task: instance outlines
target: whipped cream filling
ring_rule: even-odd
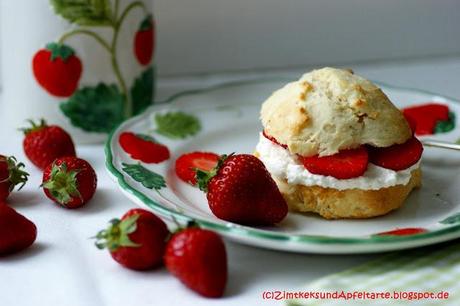
[[[292,154],[287,150],[267,139],[260,132],[260,138],[256,148],[260,159],[272,175],[280,179],[286,179],[289,184],[298,184],[308,186],[319,186],[327,188],[332,188],[340,190],[353,189],[372,190],[376,190],[397,185],[404,185],[408,183],[411,177],[411,172],[420,166],[420,160],[412,166],[404,170],[396,171],[380,167],[369,162],[366,172],[362,176],[349,179],[338,179],[331,176],[318,175],[310,173],[297,158],[297,156]]]

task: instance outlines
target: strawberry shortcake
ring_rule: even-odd
[[[411,191],[421,185],[420,161],[423,149],[422,144],[414,135],[408,123],[400,110],[395,107],[378,86],[348,70],[324,68],[303,75],[299,80],[288,84],[274,93],[264,103],[261,110],[261,117],[263,128],[256,149],[256,153],[271,174],[292,211],[317,213],[326,219],[351,218],[366,218],[383,215],[402,206]]]

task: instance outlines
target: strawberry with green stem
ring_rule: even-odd
[[[168,228],[162,220],[152,213],[146,210],[140,209],[131,209],[120,219],[112,219],[107,229],[100,231],[95,237],[97,240],[95,244],[100,249],[107,248],[113,259],[126,268],[137,270],[145,270],[157,267],[161,265],[163,261],[163,256],[169,234]]]
[[[253,155],[243,154],[222,155],[216,166],[212,170],[208,171],[197,170],[196,175],[199,188],[207,193],[206,194],[209,206],[214,215],[221,219],[241,224],[258,225],[272,225],[282,221],[288,213],[288,207],[276,184],[262,162]]]
[[[76,156],[75,147],[71,136],[62,128],[56,125],[48,125],[44,119],[41,119],[39,123],[29,120],[31,126],[20,130],[24,132],[23,148],[26,155],[32,163],[40,169],[44,169],[57,158],[69,156]]]
[[[74,50],[70,47],[60,43],[48,43],[45,49],[39,50],[35,55],[32,62],[33,72],[38,83],[53,96],[62,97],[69,97],[75,92],[82,73],[82,65],[80,59],[75,54]]]
[[[12,156],[8,157],[0,155],[0,203],[6,200],[15,187],[19,185],[19,191],[25,185],[28,179],[29,174],[22,169],[25,167],[23,163],[18,163],[15,157]]]
[[[46,168],[43,174],[43,181],[42,186],[47,197],[65,208],[77,208],[82,206],[88,202],[93,196],[96,190],[97,184],[97,177],[95,172],[91,165],[85,160],[74,157],[64,157],[56,160]]]

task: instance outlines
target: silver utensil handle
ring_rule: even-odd
[[[442,148],[446,149],[459,150],[460,152],[460,144],[453,143],[435,140],[426,139],[421,141],[424,146],[431,147]]]

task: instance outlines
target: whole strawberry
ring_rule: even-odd
[[[99,232],[96,236],[96,246],[100,249],[107,248],[110,252],[112,258],[126,268],[137,270],[144,270],[153,268],[162,264],[166,242],[169,232],[165,223],[159,218],[151,212],[141,209],[131,209],[120,219],[111,220],[108,228]]]
[[[66,45],[57,43],[48,43],[45,48],[38,51],[33,57],[32,66],[34,75],[38,83],[51,95],[59,97],[69,97],[75,92],[82,72],[82,65],[80,59],[75,54],[74,50],[70,47]]]
[[[220,297],[223,295],[227,281],[227,258],[225,246],[220,236],[211,231],[201,229],[197,227],[191,227],[174,234],[167,244],[166,251],[164,257],[165,264],[168,270],[182,281],[186,286],[202,295],[206,297]]]
[[[22,129],[25,135],[23,142],[23,148],[26,155],[34,165],[41,169],[45,169],[50,164],[57,158],[68,156],[76,156],[74,144],[69,134],[60,127],[55,125],[48,125],[45,120],[42,119],[38,124],[30,120],[31,127]]]
[[[0,202],[6,200],[9,195],[18,184],[19,186],[19,190],[24,186],[28,179],[29,174],[23,170],[25,164],[21,163],[17,163],[16,157],[7,157],[0,154]]]
[[[238,155],[222,156],[214,169],[210,171],[205,171],[197,170],[197,174],[198,184],[201,190],[207,192],[207,197],[210,209],[217,217],[224,220],[242,224],[259,225],[270,225],[282,221],[288,212],[288,207],[276,184],[262,162],[253,155],[242,154]]]
[[[36,239],[37,233],[37,229],[34,223],[29,220],[4,203],[0,203],[0,255],[5,255],[18,252],[32,245]]]
[[[64,157],[57,159],[44,170],[43,177],[43,181],[42,186],[47,197],[66,208],[77,208],[82,206],[88,202],[93,196],[96,190],[97,184],[97,177],[95,172],[91,165],[86,161],[82,159],[74,157]]]

